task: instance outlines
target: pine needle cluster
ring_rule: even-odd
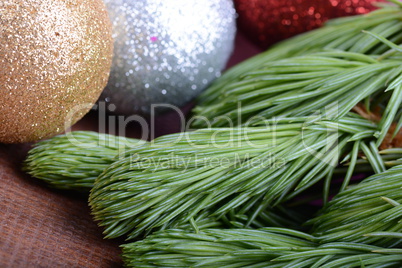
[[[140,140],[88,131],[74,131],[39,142],[29,151],[27,158],[24,163],[24,170],[31,175],[49,184],[50,186],[61,189],[76,190],[87,192],[93,187],[95,180],[102,172],[107,167],[117,158],[118,154],[128,147],[134,147],[145,142]]]
[[[295,114],[299,116],[298,112],[307,113],[303,108],[309,104],[315,105],[314,99],[323,94],[328,94],[322,88],[318,91],[308,93],[311,84],[327,76],[337,75],[341,79],[345,75],[345,80],[351,78],[348,74],[354,72],[353,63],[344,65],[340,62],[331,66],[331,61],[325,62],[320,67],[320,62],[306,59],[297,63],[286,59],[316,52],[331,51],[335,56],[342,52],[350,52],[362,56],[362,61],[372,62],[368,59],[364,60],[364,55],[383,55],[389,51],[389,46],[380,40],[364,32],[371,32],[398,44],[402,42],[401,2],[397,1],[390,1],[396,5],[386,5],[382,8],[365,15],[341,18],[330,21],[323,27],[281,42],[265,52],[243,62],[232,68],[221,77],[198,98],[197,105],[193,110],[195,119],[191,122],[194,127],[223,126],[228,126],[228,121],[244,123],[253,117],[276,116],[290,107],[298,110],[287,109],[286,114]],[[377,81],[368,74],[360,83],[368,80]],[[286,102],[289,94],[293,96],[292,101]],[[355,80],[359,84],[359,75]],[[239,110],[239,100],[242,104]],[[356,96],[351,94],[352,100]],[[346,92],[350,91],[345,88]]]
[[[286,228],[261,228],[257,230],[241,229],[206,229],[196,232],[185,230],[166,230],[157,232],[148,236],[143,240],[123,245],[123,257],[127,266],[134,267],[313,267],[400,267],[402,262],[402,217],[400,201],[402,197],[402,164],[386,171],[368,178],[362,182],[340,193],[321,211],[320,215],[311,221],[315,226],[312,231],[312,235]]]

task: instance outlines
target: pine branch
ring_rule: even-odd
[[[393,232],[402,233],[402,164],[381,173],[372,176],[336,195],[334,199],[330,201],[328,205],[324,207],[317,217],[308,222],[313,225],[313,234],[319,239],[321,243],[342,242],[351,242],[364,243],[383,247],[402,246],[402,241],[400,237],[394,238],[386,238],[378,236],[366,236],[370,233],[383,232]]]
[[[325,267],[400,267],[402,263],[402,248],[390,249],[356,243],[331,243],[320,245],[316,242],[316,238],[307,234],[288,229],[268,228],[263,228],[258,230],[234,229],[229,230],[219,229],[206,229],[196,233],[180,230],[167,230],[155,233],[140,241],[123,245],[123,259],[127,267],[254,267],[296,267],[300,268]]]
[[[279,204],[297,195],[331,173],[336,167],[338,157],[349,150],[353,143],[353,136],[359,133],[366,133],[366,138],[371,138],[377,126],[355,115],[351,115],[339,120],[336,131],[332,131],[334,121],[326,120],[309,122],[304,118],[283,119],[274,125],[262,127],[210,129],[204,129],[193,132],[168,135],[159,138],[152,144],[146,144],[128,152],[125,156],[108,167],[96,181],[90,195],[90,203],[94,217],[105,227],[105,236],[110,238],[127,234],[132,238],[162,227],[179,226],[188,222],[199,213],[206,211],[219,219],[234,209],[239,209],[250,204],[266,207]]]
[[[216,100],[225,90],[225,86],[230,82],[238,80],[239,76],[252,70],[256,69],[273,60],[299,55],[320,49],[336,49],[375,55],[384,53],[389,48],[378,40],[362,33],[362,30],[367,30],[374,33],[384,33],[384,38],[390,38],[392,42],[397,42],[402,39],[400,32],[402,25],[398,23],[402,14],[400,8],[386,5],[384,7],[365,15],[347,17],[334,19],[327,22],[325,26],[288,39],[280,42],[265,52],[241,63],[233,67],[226,72],[217,80],[213,83],[212,87],[200,96],[201,102],[207,104]]]
[[[262,228],[258,230],[234,229],[204,229],[194,233],[187,230],[165,230],[150,235],[143,240],[123,245],[123,259],[127,267],[338,267],[402,267],[402,232],[400,221],[401,216],[399,200],[402,196],[401,184],[402,164],[379,174],[374,175],[338,194],[322,211],[320,216],[311,221],[317,227],[312,236],[298,231],[282,228]]]
[[[370,57],[359,54],[378,55],[386,52],[390,49],[384,40],[388,39],[390,44],[402,42],[402,13],[400,7],[392,7],[388,6],[363,16],[357,16],[334,20],[323,27],[282,42],[265,52],[236,66],[227,72],[200,96],[198,100],[198,106],[193,110],[194,116],[193,126],[197,128],[207,126],[206,121],[214,126],[224,127],[230,124],[244,124],[253,117],[261,117],[270,118],[278,115],[299,116],[311,113],[313,109],[318,109],[326,104],[339,101],[345,109],[340,114],[350,111],[344,104],[357,103],[385,85],[385,75],[389,78],[396,74],[383,74],[368,63],[373,63]],[[345,83],[329,96],[331,89],[325,91],[316,82],[318,77],[321,83],[325,77],[331,77],[337,75],[340,83],[345,78]],[[323,53],[325,58],[318,58],[314,60],[300,56],[326,50],[335,50],[335,52]],[[358,53],[352,64],[340,59],[337,65],[328,66],[329,62],[343,56],[351,60],[353,53]],[[361,32],[366,30],[384,39],[380,40],[368,34]],[[312,85],[316,86],[316,90],[311,95]],[[370,65],[357,67],[357,63]],[[327,82],[325,88],[334,83]],[[349,86],[356,90],[349,91]],[[376,75],[368,75],[372,71]],[[364,69],[368,72],[366,77]],[[357,93],[363,90],[362,94]]]
[[[54,187],[65,189],[71,189],[85,191],[89,191],[98,175],[117,157],[113,154],[125,149],[133,147],[137,141],[128,139],[123,145],[118,143],[125,140],[119,137],[83,131],[73,132],[73,138],[65,135],[61,135],[41,142],[34,147],[29,153],[25,168],[30,174],[47,182]],[[250,227],[255,228],[259,228],[267,226],[282,227],[291,227],[295,229],[301,229],[303,221],[307,220],[306,215],[298,213],[297,208],[292,208],[285,206],[280,206],[274,207],[262,205],[255,201],[249,202],[240,209],[233,209],[218,220],[210,217],[200,217],[196,219],[197,224],[203,227],[216,227],[221,226],[227,228],[245,228]],[[381,157],[386,166],[393,166],[401,163],[402,153],[401,149],[388,149],[381,152]],[[372,170],[367,160],[363,158],[356,161],[356,166],[349,168],[351,176],[353,171],[370,173]],[[345,174],[347,169],[338,166],[335,171],[336,175]],[[184,223],[175,227],[186,228],[192,228],[188,223]],[[348,183],[345,178],[345,188]]]
[[[83,191],[89,191],[93,186],[94,181],[104,169],[113,163],[118,154],[129,148],[132,148],[145,142],[140,140],[86,131],[75,131],[48,139],[37,143],[29,152],[23,168],[28,173],[34,177],[44,181],[53,187],[61,189],[71,189]]]
[[[120,143],[126,139],[121,137],[116,137],[112,135],[107,135],[85,131],[76,131],[71,133],[74,138],[70,139],[64,134],[39,142],[29,151],[23,167],[25,171],[34,177],[44,181],[56,188],[84,191],[89,191],[92,187],[95,180],[105,168],[115,161],[120,152],[135,147],[137,142],[141,143],[143,141],[127,139],[127,142]],[[402,151],[399,147],[379,151],[383,163],[387,167],[391,167],[397,165],[402,164]],[[363,173],[371,173],[373,170],[366,156],[360,157],[356,154],[356,163],[351,169],[350,178],[353,174],[353,171]],[[337,167],[335,173],[339,175],[346,174],[347,166],[350,165],[350,159],[346,158],[343,162],[342,166]],[[244,213],[240,212],[242,216],[239,215],[235,217],[244,218]],[[268,226],[278,226],[270,224]],[[262,227],[260,224],[256,227]]]
[[[269,63],[262,69],[257,72],[248,73],[244,74],[242,81],[233,86],[231,90],[222,95],[224,99],[220,99],[214,104],[200,107],[201,112],[194,117],[194,124],[209,124],[222,127],[239,124],[248,125],[253,122],[268,118],[277,117],[308,116],[317,110],[329,107],[338,107],[335,117],[341,117],[366,98],[385,91],[389,82],[399,80],[401,71],[400,59],[396,59],[379,62],[359,62],[360,66],[354,61],[347,58],[351,53],[347,52],[326,53],[322,52],[299,57],[289,58]],[[390,101],[384,117],[385,122],[381,126],[380,144],[395,116],[400,103],[396,101]],[[397,89],[394,99],[398,100],[400,91],[397,83],[392,83],[388,90]],[[337,64],[334,59],[342,63]],[[338,57],[346,57],[339,60]]]

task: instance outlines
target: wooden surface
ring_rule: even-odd
[[[25,156],[28,146],[7,145],[0,145],[0,196],[1,204],[0,211],[1,215],[0,226],[0,267],[121,267],[121,262],[119,255],[118,241],[107,241],[102,239],[101,231],[92,220],[85,196],[80,196],[50,189],[26,175],[20,171],[21,163]]]
[[[0,267],[15,267],[19,268],[30,267],[47,267],[51,268],[60,267],[90,267],[99,268],[122,267],[119,246],[124,240],[103,240],[102,231],[91,218],[86,196],[52,189],[21,171],[21,165],[31,145],[27,144],[12,145],[0,144],[0,263]],[[227,66],[233,65],[259,52],[257,48],[238,34],[234,53]],[[171,114],[160,117],[156,121],[155,136],[166,134],[178,131],[180,124],[177,116]],[[98,115],[92,111],[72,128],[75,129],[99,131]],[[140,135],[140,129],[135,125],[129,126],[127,130],[128,136],[136,137]],[[184,110],[189,111],[192,105],[188,105]],[[114,134],[112,129],[107,132]]]

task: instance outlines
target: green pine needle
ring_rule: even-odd
[[[57,136],[37,143],[29,152],[28,157],[24,164],[24,169],[34,177],[44,181],[53,187],[61,189],[77,190],[87,192],[92,188],[96,178],[111,164],[118,159],[118,155],[131,148],[135,147],[146,142],[133,139],[127,139],[125,138],[85,131],[76,131],[70,133]],[[265,226],[285,226],[297,228],[306,220],[306,217],[291,209],[279,206],[275,208],[258,206],[253,202],[249,202],[249,204],[241,209],[237,210],[233,210],[219,220],[212,217],[207,217],[203,214],[199,215],[195,220],[197,224],[200,228],[213,227],[234,227],[241,228],[252,227],[257,228]],[[179,226],[181,228],[192,228],[188,223],[184,223]]]
[[[367,138],[372,137],[376,126],[367,120],[351,115],[339,120],[339,131],[332,131],[333,125],[331,120],[323,120],[305,124],[306,118],[292,119],[295,123],[280,122],[271,128],[265,127],[202,129],[194,132],[174,134],[161,137],[154,141],[127,152],[125,156],[108,167],[96,181],[90,195],[90,203],[94,217],[105,227],[105,235],[110,238],[128,234],[130,239],[164,226],[181,226],[200,213],[206,211],[219,219],[234,209],[239,209],[252,203],[254,207],[258,204],[264,207],[279,204],[306,190],[336,168],[337,160],[343,152],[348,152],[353,144],[348,143],[351,137],[359,132],[368,132]],[[352,127],[346,127],[350,122]]]
[[[367,60],[360,61],[349,58],[356,53],[338,51],[334,52],[322,52],[279,60],[264,64],[264,68],[254,72],[245,73],[241,82],[231,85],[232,89],[222,95],[216,104],[210,104],[194,109],[201,112],[194,117],[194,125],[208,123],[214,126],[224,127],[230,124],[249,124],[254,121],[279,116],[308,116],[317,110],[333,106],[338,108],[334,117],[341,117],[351,110],[357,103],[372,95],[385,90],[387,83],[399,77],[401,71],[400,66],[401,59],[384,60],[380,62],[375,61],[371,62]],[[387,118],[392,121],[395,114],[390,114]],[[397,106],[396,102],[391,108]],[[211,120],[206,122],[205,118]]]
[[[24,164],[24,170],[32,176],[48,183],[50,186],[61,189],[71,189],[83,191],[89,191],[93,186],[95,180],[104,169],[113,163],[119,152],[138,146],[145,142],[139,140],[87,131],[76,131],[54,137],[37,143],[29,152]]]
[[[268,228],[263,228],[258,230],[234,229],[227,230],[221,229],[206,229],[196,233],[180,230],[167,230],[155,233],[147,237],[143,240],[128,244],[122,245],[123,259],[127,267],[206,267],[210,268],[217,267],[227,268],[231,267],[262,267],[295,267],[299,268],[324,267],[402,267],[402,248],[389,249],[363,244],[342,242],[319,245],[316,238],[307,234],[288,229]]]
[[[321,243],[340,242],[353,242],[364,243],[386,247],[392,246],[396,244],[402,246],[402,240],[399,238],[395,239],[369,235],[370,233],[383,232],[402,232],[402,190],[402,165],[399,165],[383,172],[367,178],[360,183],[352,186],[340,193],[324,207],[317,217],[308,222],[313,225],[313,234],[319,239]]]
[[[289,39],[250,59],[230,69],[198,98],[198,106],[193,110],[194,114],[193,126],[197,128],[210,126],[223,127],[232,125],[245,124],[254,117],[260,117],[270,118],[274,116],[299,116],[310,114],[313,109],[318,109],[329,103],[340,102],[340,116],[349,111],[353,105],[381,88],[394,76],[399,73],[385,73],[385,69],[376,69],[373,59],[366,55],[379,55],[385,53],[389,50],[389,45],[402,42],[402,12],[399,6],[386,6],[378,10],[365,15],[338,19],[331,21],[321,28]],[[315,53],[320,50],[315,60],[301,55]],[[325,77],[338,77],[327,82],[323,82]],[[388,131],[384,125],[382,135]],[[362,30],[367,31],[376,36],[361,32]],[[393,119],[390,114],[387,122]],[[313,85],[317,88],[311,93]],[[336,85],[336,92],[331,86]],[[395,106],[391,106],[392,111],[395,111]],[[388,57],[384,55],[381,59]]]

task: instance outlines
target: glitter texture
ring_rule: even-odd
[[[298,34],[304,32],[320,27],[328,19],[359,14],[364,14],[375,9],[372,3],[379,2],[383,0],[282,0],[235,0],[235,6],[239,16],[238,21],[239,29],[243,31],[249,38],[264,49],[277,42]]]
[[[151,104],[168,104],[178,106],[183,105],[195,97],[214,79],[219,76],[227,61],[232,51],[236,27],[235,20],[236,16],[232,0],[205,0],[201,1],[185,0],[105,0],[112,21],[115,44],[113,65],[108,85],[102,96],[116,105],[116,112],[127,114],[139,113],[144,114],[150,114]]]
[[[111,24],[104,3],[100,0],[6,0],[0,2],[0,85],[1,89],[0,102],[0,142],[13,143],[33,141],[53,135],[70,126],[66,117],[72,114],[70,123],[74,123],[84,115],[91,108],[90,104],[96,101],[107,82],[111,64],[113,49],[113,43],[111,35]]]

